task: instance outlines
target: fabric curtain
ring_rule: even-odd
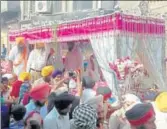
[[[103,75],[109,86],[112,90],[114,94],[118,94],[118,91],[117,80],[114,72],[110,69],[108,64],[118,58],[129,56],[133,59],[134,59],[138,58],[142,64],[143,64],[149,75],[151,80],[154,82],[151,82],[155,84],[162,90],[167,90],[166,81],[164,78],[165,74],[164,73],[165,69],[164,68],[163,60],[165,56],[163,52],[165,41],[163,37],[163,36],[152,35],[148,35],[140,34],[142,35],[134,34],[125,34],[117,35],[109,34],[107,35],[95,36],[91,36],[90,39],[92,48],[95,54],[96,58],[103,73]]]
[[[136,48],[136,52],[140,60],[141,61],[148,72],[150,77],[154,82],[160,89],[161,90],[167,90],[166,81],[165,79],[164,81],[164,76],[165,76],[164,72],[165,70],[163,64],[164,56],[163,52],[163,48],[165,41],[163,37],[152,35],[153,36],[147,35],[141,35],[143,36],[138,36],[137,41],[136,39],[138,46]]]
[[[106,34],[108,35],[101,35],[91,36],[90,39],[91,45],[96,58],[99,65],[102,71],[104,78],[108,84],[111,89],[113,93],[113,94],[118,95],[118,91],[117,80],[114,72],[110,69],[109,65],[109,61],[110,62],[114,61],[117,57],[115,56],[117,55],[116,48],[116,41],[115,43],[116,38],[115,36],[111,34]]]

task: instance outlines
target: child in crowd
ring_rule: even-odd
[[[10,95],[10,89],[8,85],[9,83],[9,81],[7,77],[2,77],[1,84],[2,84],[1,87],[1,97],[6,98],[4,99],[8,99]]]
[[[24,72],[20,74],[21,77],[23,82],[20,88],[19,97],[19,103],[22,103],[24,96],[27,92],[30,92],[28,91],[32,88],[31,87],[30,81],[31,77],[30,73],[26,72]]]
[[[17,105],[13,107],[11,113],[12,118],[13,118],[11,122],[10,123],[10,129],[24,129],[24,123],[23,119],[26,113],[26,108],[24,106],[20,105]]]

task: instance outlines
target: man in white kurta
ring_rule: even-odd
[[[22,37],[17,37],[16,40],[16,46],[13,47],[9,53],[9,55],[8,59],[11,63],[13,70],[14,73],[18,76],[21,74],[19,73],[26,71],[27,59],[28,55],[28,51],[27,47],[25,43],[25,39]]]
[[[32,76],[32,82],[33,82],[41,77],[41,71],[44,66],[46,66],[46,61],[48,54],[48,52],[46,51],[44,43],[37,43],[36,46],[37,47],[33,50],[31,52],[28,59],[27,66],[27,72],[30,72]]]

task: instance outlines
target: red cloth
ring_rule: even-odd
[[[20,88],[23,82],[19,80],[16,80],[12,85],[12,90],[10,94],[10,96],[12,96],[16,98],[19,97]]]
[[[31,88],[30,94],[30,98],[31,96],[33,100],[39,100],[46,99],[49,95],[51,90],[51,86],[50,88],[49,84],[45,83],[46,84],[42,84],[35,86],[32,90]]]
[[[28,104],[29,102],[29,100],[30,96],[28,92],[27,91],[24,95],[23,100],[22,102],[24,106]]]

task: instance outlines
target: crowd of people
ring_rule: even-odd
[[[141,98],[133,94],[129,93],[123,95],[119,98],[113,95],[112,91],[104,80],[100,82],[94,80],[92,76],[83,76],[79,67],[81,64],[76,61],[80,62],[78,58],[73,58],[72,62],[77,62],[76,65],[71,65],[70,53],[64,69],[56,69],[53,65],[45,63],[41,70],[34,70],[41,67],[30,60],[28,60],[28,67],[27,65],[27,51],[25,48],[23,37],[16,40],[17,46],[10,52],[9,57],[14,74],[4,74],[2,77],[0,86],[1,98],[1,128],[4,129],[166,129],[167,125],[167,91],[149,91]],[[71,42],[69,48],[69,52],[73,51],[74,46]],[[22,56],[18,57],[18,52],[23,52]],[[32,54],[31,58],[37,59]],[[43,62],[42,60],[38,59],[39,63]],[[38,48],[44,47],[39,44]],[[77,51],[75,47],[75,52]]]

